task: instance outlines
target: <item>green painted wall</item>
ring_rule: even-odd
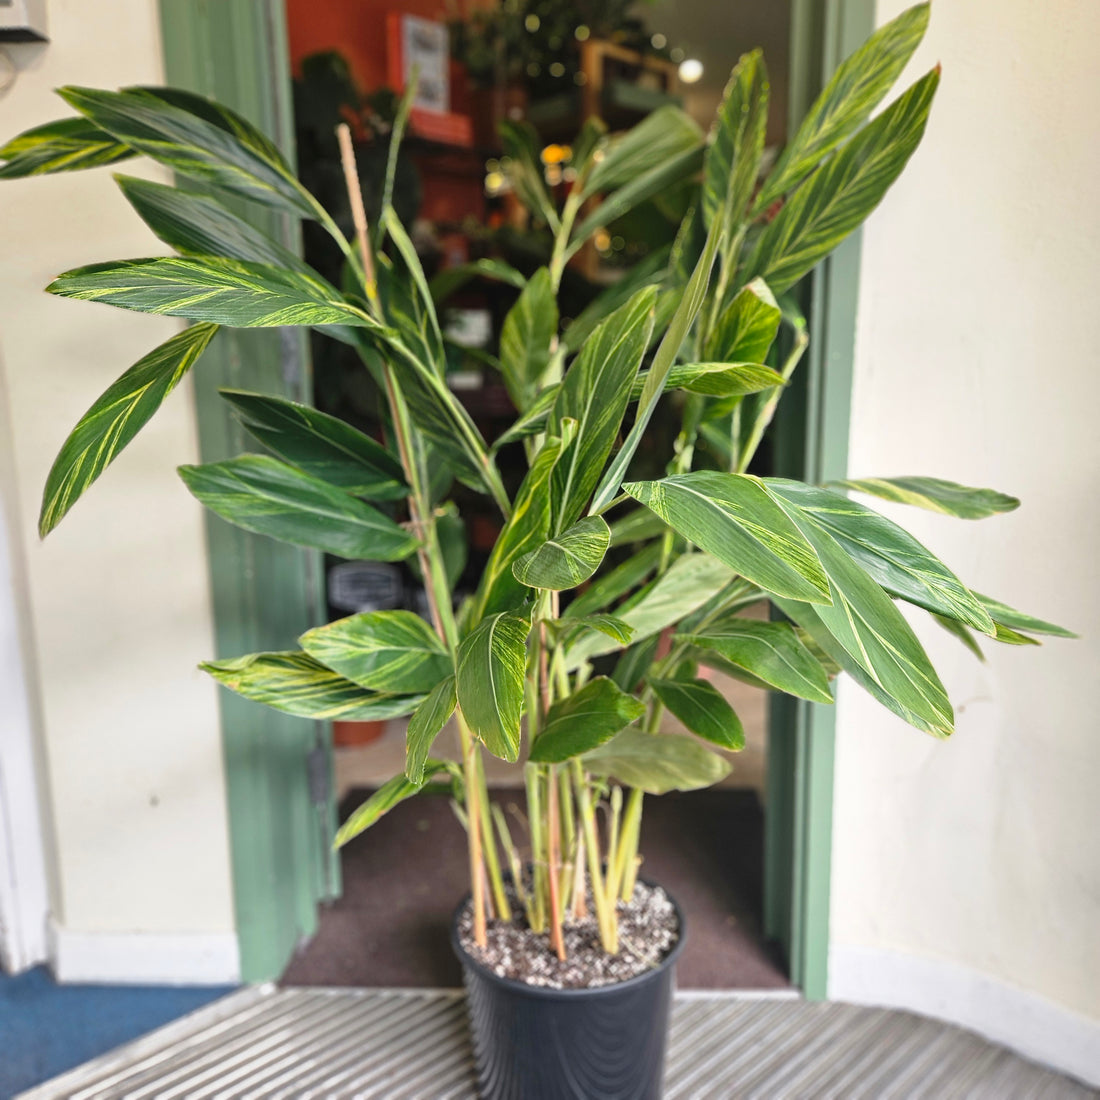
[[[338,865],[329,848],[334,816],[332,805],[315,806],[310,795],[306,757],[316,746],[327,752],[328,733],[315,723],[282,715],[223,691],[220,695],[237,923],[243,980],[254,981],[278,977],[299,941],[316,929],[316,901],[338,892]],[[167,83],[198,91],[239,110],[292,153],[293,127],[283,6],[275,0],[160,0]],[[218,657],[225,657],[263,650],[297,648],[296,637],[318,621],[319,562],[316,556],[243,531],[207,514],[207,530]],[[244,331],[222,329],[194,372],[201,457],[212,462],[254,448],[218,394],[218,387],[252,389],[309,401],[308,355],[304,332],[295,329]],[[299,245],[298,225],[291,218],[242,203],[235,210],[292,248]]]
[[[810,999],[824,999],[827,988],[835,720],[835,708],[773,695],[770,720],[766,825],[765,932],[784,946],[792,979]],[[812,339],[798,386],[781,408],[777,462],[778,473],[815,482],[846,475],[857,299],[859,280],[860,237],[857,231],[811,276],[803,290]],[[838,63],[864,41],[874,27],[874,0],[793,0],[792,11],[791,66],[791,134]]]

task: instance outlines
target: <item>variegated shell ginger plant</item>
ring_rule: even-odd
[[[243,118],[211,101],[176,89],[60,90],[77,115],[22,134],[0,150],[5,178],[102,166],[144,154],[176,172],[176,187],[120,175],[117,182],[139,215],[178,256],[105,262],[65,272],[49,292],[195,322],[132,366],[94,403],[64,444],[46,483],[40,530],[47,533],[152,415],[222,327],[310,326],[353,346],[388,400],[383,443],[320,411],[277,397],[229,390],[224,395],[265,452],[180,469],[190,492],[222,518],[256,533],[352,559],[419,560],[432,622],[402,610],[358,614],[306,632],[299,651],[255,654],[203,665],[218,681],[244,696],[302,717],[365,719],[409,715],[406,768],[352,815],[337,837],[343,843],[428,783],[450,782],[468,833],[475,937],[484,942],[486,918],[518,915],[563,953],[562,921],[587,905],[595,909],[605,950],[617,951],[616,903],[633,892],[643,794],[704,787],[724,777],[745,735],[731,704],[699,673],[700,666],[819,703],[832,701],[831,680],[840,669],[907,722],[940,738],[952,732],[953,711],[941,682],[896,601],[920,606],[977,652],[976,633],[1010,644],[1064,631],[974,592],[897,524],[843,494],[846,488],[975,520],[1017,507],[1013,497],[928,478],[871,479],[822,487],[746,473],[808,340],[805,324],[785,294],[875,208],[920,141],[940,74],[930,71],[871,119],[922,37],[929,9],[919,5],[886,25],[839,67],[790,143],[760,182],[769,87],[760,53],[744,55],[734,70],[709,139],[682,111],[666,106],[618,139],[593,120],[580,133],[561,187],[547,186],[532,131],[519,124],[505,130],[511,184],[552,243],[531,278],[492,260],[475,269],[520,288],[494,360],[519,412],[512,427],[490,444],[449,388],[437,300],[471,272],[450,270],[428,284],[413,246],[390,206],[395,140],[379,225],[357,217],[352,239],[300,184],[276,146]],[[642,263],[561,331],[557,295],[566,264],[592,235],[639,204],[697,179],[698,196],[672,247]],[[502,527],[474,594],[456,608],[440,522],[449,512],[439,471],[488,496]],[[322,224],[346,256],[345,285],[339,290],[238,213],[252,204]],[[487,798],[482,752],[525,763],[528,837],[519,841]],[[634,457],[655,445],[650,421],[663,394],[681,423],[663,478],[631,478]],[[433,758],[432,743],[453,714],[461,737],[461,761]],[[514,497],[498,470],[502,462],[526,464]],[[741,614],[764,599],[777,610],[770,622]],[[661,732],[667,708],[692,734]]]

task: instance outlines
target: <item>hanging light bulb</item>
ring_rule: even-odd
[[[690,84],[694,83],[701,79],[704,69],[701,61],[694,58],[687,58],[680,63],[678,70],[678,74],[679,78],[683,83]]]

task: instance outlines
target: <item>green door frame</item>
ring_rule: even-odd
[[[338,893],[338,863],[316,840],[332,827],[334,807],[311,800],[306,765],[310,751],[329,743],[311,724],[271,714],[221,693],[235,898],[244,980],[262,980],[279,974],[298,940],[316,927],[316,900]],[[834,709],[774,696],[769,729],[764,931],[786,951],[791,979],[811,999],[825,998],[827,986],[835,718]],[[292,151],[292,117],[284,11],[281,0],[160,0],[167,81],[217,98],[235,107]],[[813,335],[798,394],[788,399],[777,457],[779,471],[814,482],[846,474],[860,244],[856,233],[808,279],[804,299]],[[287,646],[314,617],[320,585],[317,559],[211,520],[208,535],[219,656]],[[223,458],[248,446],[215,390],[226,384],[304,398],[308,391],[308,362],[304,341],[279,332],[223,332],[206,355],[195,385],[203,461]],[[868,36],[874,25],[874,0],[791,0],[791,126],[796,126],[836,65]],[[284,218],[268,214],[262,224],[286,243],[297,246],[297,229]]]
[[[769,721],[767,808],[765,819],[765,933],[784,947],[791,979],[809,999],[820,1000],[827,996],[835,724],[835,708],[773,695]],[[781,473],[813,482],[846,476],[860,260],[860,234],[855,232],[810,276],[803,297],[812,336],[799,388],[784,413],[777,462]],[[790,121],[792,133],[839,62],[865,40],[874,28],[875,0],[791,0]]]
[[[265,710],[226,692],[219,692],[236,919],[243,981],[278,978],[297,945],[317,928],[317,902],[339,893],[339,864],[330,847],[336,819],[331,796],[331,740],[323,725]],[[287,155],[293,154],[293,121],[284,10],[282,0],[159,0],[166,83],[206,94],[231,106],[273,136]],[[317,622],[321,569],[317,556],[240,530],[207,513],[206,527],[218,658],[258,651],[296,649],[299,634]],[[244,330],[222,329],[193,373],[201,459],[215,462],[249,449],[251,442],[216,391],[223,386],[274,393],[306,401],[310,390],[307,343],[302,329]],[[289,247],[300,247],[298,223],[286,216],[242,203],[236,211]]]

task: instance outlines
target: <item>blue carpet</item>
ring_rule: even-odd
[[[44,967],[15,976],[0,974],[0,1100],[8,1100],[17,1093],[136,1038],[229,993],[234,987],[164,987],[57,985]]]

